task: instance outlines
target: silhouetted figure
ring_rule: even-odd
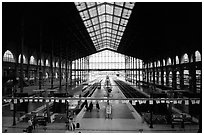
[[[100,109],[99,103],[97,101],[96,106],[98,112]]]
[[[28,121],[28,126],[27,131],[28,133],[32,133],[33,128],[33,124],[30,118]]]
[[[92,101],[89,105],[89,108],[90,112],[91,112],[93,108],[93,104]]]
[[[36,116],[34,116],[32,121],[33,127],[33,129],[35,129],[37,122]]]
[[[88,110],[88,104],[86,99],[85,101],[85,105],[87,112]]]

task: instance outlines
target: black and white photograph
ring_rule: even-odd
[[[202,1],[190,2],[166,2],[118,1],[59,1],[25,2],[5,1],[1,2],[2,12],[2,68],[1,88],[2,100],[1,133],[86,133],[115,133],[119,134],[132,133],[202,133]]]

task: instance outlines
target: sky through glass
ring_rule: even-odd
[[[131,2],[75,2],[75,4],[84,23],[95,47],[97,51],[107,48],[115,50],[117,50],[124,31],[127,24],[133,8],[135,3]]]

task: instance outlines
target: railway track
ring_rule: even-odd
[[[127,84],[119,80],[114,80],[115,82],[119,87],[122,92],[126,97],[127,98],[148,98],[148,96],[138,91]]]

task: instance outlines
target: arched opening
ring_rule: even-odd
[[[41,66],[44,66],[44,62],[41,58]],[[38,60],[38,65],[40,65],[40,60]]]
[[[23,64],[27,64],[27,61],[25,55],[23,55]],[[18,63],[21,63],[21,53],[18,58]]]
[[[184,85],[184,89],[189,89],[189,70],[184,70],[183,73]]]
[[[167,65],[171,65],[172,63],[171,62],[171,58],[168,58],[167,61]]]
[[[157,62],[157,67],[160,67],[160,61]]]
[[[176,64],[179,64],[179,58],[180,57],[176,56]]]
[[[47,59],[46,58],[45,64],[46,66],[50,66],[49,60]]]
[[[37,65],[36,61],[33,55],[32,57],[31,55],[30,60],[30,64],[33,65]]]
[[[159,85],[161,85],[161,71],[159,71],[158,76]]]
[[[201,70],[196,70],[196,92],[199,93],[200,93],[201,89],[201,78],[202,78],[201,74]]]
[[[166,63],[164,58],[163,61],[163,66],[166,66]]]
[[[180,74],[178,70],[176,73],[176,88],[179,89],[180,89]]]
[[[56,71],[55,76],[56,80],[58,77],[58,73]]]
[[[164,85],[166,85],[166,72],[165,70],[163,75]]]
[[[59,67],[59,63],[57,61],[56,63],[56,67]]]
[[[196,62],[201,61],[201,55],[199,51],[196,51],[195,54],[195,60]]]
[[[4,54],[3,57],[3,61],[6,62],[15,62],[14,55],[10,52],[12,51],[7,50]]]
[[[170,71],[169,74],[169,87],[172,87],[172,71]]]
[[[186,53],[182,56],[181,60],[181,64],[184,63],[188,63],[189,61],[189,59],[187,53]]]

